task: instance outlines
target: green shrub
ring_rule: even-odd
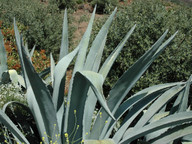
[[[52,4],[56,4],[59,9],[63,9],[68,8],[75,9],[77,4],[76,1],[77,0],[49,0],[49,3]]]
[[[19,23],[23,25],[24,27],[22,33],[30,49],[35,45],[36,45],[36,49],[44,49],[49,53],[50,51],[56,54],[57,54],[59,50],[60,44],[59,40],[61,40],[62,22],[63,17],[61,13],[62,13],[55,5],[51,5],[38,2],[40,1],[38,0],[7,0],[1,0],[0,3],[0,19],[4,24],[4,26],[9,27],[8,25],[12,25],[13,19],[15,17]],[[71,39],[71,35],[69,35],[69,39]],[[70,31],[69,34],[73,34]]]
[[[91,2],[92,6],[98,5],[97,6],[97,13],[108,13],[112,11],[110,10],[113,10],[115,6],[119,5],[118,4],[118,0],[92,0]]]
[[[192,62],[192,50],[192,31],[191,27],[192,19],[192,9],[187,7],[182,7],[169,3],[165,3],[160,0],[147,0],[144,2],[141,0],[134,0],[131,5],[124,7],[117,12],[116,18],[113,23],[109,31],[106,46],[104,53],[104,59],[110,54],[112,50],[111,48],[117,46],[117,45],[123,37],[128,29],[134,24],[137,24],[136,32],[132,36],[130,41],[126,43],[125,47],[116,61],[110,73],[110,75],[105,86],[105,90],[110,89],[114,84],[118,77],[120,77],[126,69],[130,67],[158,38],[165,29],[169,29],[171,33],[177,30],[179,31],[179,35],[177,35],[173,42],[167,50],[161,55],[159,59],[155,61],[152,65],[141,78],[133,90],[134,92],[151,85],[168,82],[173,82],[177,81],[186,80],[189,76],[192,70],[191,64]],[[94,30],[95,35],[100,27],[101,27],[102,23],[101,21],[95,24]]]

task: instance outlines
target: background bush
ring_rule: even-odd
[[[56,4],[59,9],[71,8],[74,9],[76,8],[76,3],[77,5],[76,1],[78,0],[49,0],[49,3],[54,4]]]
[[[154,43],[163,33],[167,29],[169,29],[169,35],[173,34],[175,31],[179,30],[179,32],[174,40],[171,45],[169,45],[165,51],[153,64],[146,72],[142,77],[135,87],[133,91],[134,92],[149,86],[150,85],[154,85],[160,83],[173,82],[178,81],[185,80],[189,77],[192,70],[191,66],[192,62],[192,31],[191,27],[192,19],[192,9],[188,7],[181,7],[174,5],[170,3],[166,3],[159,0],[144,0],[134,0],[132,4],[122,8],[123,9],[119,10],[109,32],[105,52],[104,50],[105,59],[116,46],[125,35],[128,30],[135,24],[137,24],[136,30],[128,41],[126,45],[114,65],[110,73],[110,79],[107,79],[105,86],[106,90],[110,88],[123,73],[127,69],[147,50],[151,47]],[[102,22],[96,22],[94,31],[95,35],[98,31],[98,29],[102,24]]]
[[[118,0],[92,0],[91,3],[93,7],[96,5],[97,5],[97,13],[108,13],[114,9],[114,6],[115,8],[118,4]]]
[[[17,22],[18,22],[24,26],[23,31],[21,31],[24,37],[28,44],[29,48],[32,48],[35,44],[37,48],[38,49],[45,49],[47,53],[52,52],[55,54],[57,54],[60,47],[61,39],[62,28],[63,18],[63,12],[58,9],[56,5],[54,5],[46,3],[42,3],[38,0],[6,0],[1,0],[0,3],[0,19],[3,23],[4,28],[13,24],[13,18],[15,17]],[[73,35],[70,35],[70,39],[71,37]]]

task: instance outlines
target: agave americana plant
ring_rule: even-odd
[[[152,47],[121,76],[109,93],[106,99],[103,93],[102,85],[114,62],[126,42],[134,30],[136,26],[134,25],[124,38],[109,56],[104,63],[101,63],[102,55],[106,40],[109,27],[116,12],[116,8],[103,26],[93,42],[88,53],[87,53],[96,8],[93,13],[86,31],[83,36],[78,46],[71,52],[68,51],[68,39],[67,12],[65,9],[62,38],[59,60],[56,65],[51,54],[51,67],[39,74],[35,71],[31,61],[31,54],[23,44],[22,37],[19,33],[14,20],[14,27],[18,51],[22,68],[22,72],[25,83],[28,106],[17,102],[10,102],[4,106],[0,113],[0,121],[9,131],[4,135],[7,142],[12,143],[12,137],[19,143],[45,143],[72,144],[83,143],[87,144],[102,143],[114,143],[127,144],[133,142],[142,142],[155,144],[164,143],[183,142],[192,141],[192,113],[188,107],[189,90],[191,83],[191,78],[186,82],[179,82],[156,85],[143,90],[126,99],[126,96],[137,81],[152,63],[161,53],[171,41],[175,37],[176,33],[164,41],[168,31],[163,34]],[[5,112],[11,105],[18,105],[32,116],[34,124],[30,124],[26,119],[25,127],[16,119],[13,121]],[[76,56],[76,61],[71,79],[67,96],[64,96],[65,81],[67,68]],[[0,34],[0,74],[7,70],[5,52],[3,42],[2,34]],[[45,75],[50,72],[50,84],[41,79]],[[98,101],[101,106],[95,115],[96,107]],[[26,128],[31,135],[26,134]],[[40,139],[34,140],[38,135]]]

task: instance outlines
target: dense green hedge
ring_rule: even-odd
[[[192,71],[192,31],[191,27],[192,19],[192,9],[187,7],[181,7],[168,3],[164,3],[160,0],[134,0],[132,4],[122,8],[118,12],[115,19],[109,32],[105,52],[104,50],[105,59],[116,46],[134,24],[138,24],[137,25],[136,29],[126,44],[121,54],[115,63],[110,73],[110,79],[107,79],[105,86],[105,89],[109,89],[128,67],[130,67],[145,51],[149,49],[152,44],[161,36],[166,29],[169,29],[169,36],[178,30],[179,31],[176,37],[169,47],[165,51],[152,65],[141,78],[139,82],[137,83],[133,92],[149,86],[154,84],[185,80],[187,79]],[[102,21],[98,23],[96,23],[94,31],[95,35],[98,31],[98,28],[102,25]]]
[[[44,49],[49,53],[50,51],[56,54],[58,51],[60,47],[61,39],[62,28],[63,18],[63,12],[58,9],[56,5],[52,4],[44,3],[40,3],[40,1],[38,0],[0,0],[0,20],[3,21],[5,27],[13,24],[13,18],[15,17],[17,22],[25,26],[24,31],[22,31],[22,33],[27,42],[28,42],[29,48],[32,48],[34,44],[37,46],[37,49]],[[71,39],[72,33],[71,32],[70,35],[71,33],[70,37]]]

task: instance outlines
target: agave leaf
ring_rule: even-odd
[[[16,44],[18,49],[19,57],[21,65],[22,75],[23,73],[26,88],[30,85],[28,79],[27,74],[26,76],[26,71],[24,66],[22,53],[22,47],[23,49],[25,48],[20,46],[22,45],[20,44],[23,44],[22,39],[20,36],[16,23],[15,18],[14,19],[14,30],[15,34]]]
[[[94,40],[91,47],[86,60],[85,65],[85,70],[93,70],[93,65],[94,66],[96,63],[97,67],[100,65],[101,58],[105,43],[108,31],[109,28],[111,24],[115,14],[117,10],[116,8],[113,12],[102,27],[101,29]],[[96,69],[93,71],[96,71],[96,73],[98,69]]]
[[[85,139],[84,144],[114,144],[116,143],[112,140],[114,139],[107,139],[103,140],[86,140]]]
[[[183,95],[182,102],[181,100],[178,112],[186,111],[188,106],[188,105],[189,91],[191,83],[192,77],[191,75],[189,79],[187,82]]]
[[[28,133],[34,134],[35,131],[36,133],[36,128],[35,124],[32,123],[34,122],[28,121],[30,119],[28,119],[29,117],[33,118],[31,111],[28,106],[22,103],[14,101],[11,101],[7,103],[3,106],[3,109],[2,109],[4,113],[8,112],[7,115],[10,116],[11,120],[15,123],[15,125],[20,127],[22,129],[22,133],[26,134],[26,133],[30,134]],[[15,108],[12,108],[12,106],[16,106],[18,107],[19,105],[19,109],[15,111]],[[23,112],[26,112],[27,112],[27,115],[25,115],[26,113],[23,115]],[[32,142],[32,138],[31,140],[30,138],[30,142]],[[35,142],[35,138],[34,140],[33,142]],[[17,119],[18,116],[18,121]],[[11,109],[11,113],[10,111]],[[21,111],[22,111],[23,111],[22,113]]]
[[[6,51],[4,45],[3,36],[1,32],[1,29],[0,32],[0,81],[3,73],[4,72],[8,70],[7,63],[7,56]]]
[[[130,31],[129,31],[125,37],[120,43],[117,47],[108,58],[103,65],[99,72],[100,73],[103,75],[104,79],[105,79],[108,73],[111,68],[112,65],[116,59],[118,55],[122,49],[125,43],[132,33],[135,28],[136,25],[134,25]],[[91,117],[93,113],[94,109],[94,107],[91,108],[93,109],[89,108],[86,111],[88,112],[85,112],[85,119],[86,119],[85,123],[87,124],[88,121],[88,127],[85,128],[88,128],[84,131],[88,132],[90,131],[91,121],[91,119],[87,119],[87,117]],[[86,102],[90,104],[88,105],[93,105],[93,102],[95,106],[96,102],[96,99],[94,99],[94,96],[89,95],[88,100],[90,101]],[[88,138],[88,135],[87,136]]]
[[[67,69],[69,65],[76,55],[79,49],[80,48],[76,48],[75,50],[70,53],[66,56],[61,59],[55,67],[54,76],[54,83],[53,90],[54,88],[53,95],[53,102],[56,110],[58,110],[62,104],[63,103],[64,95],[64,85],[63,85],[65,81],[64,77]]]
[[[22,49],[22,53],[23,63],[26,71],[26,75],[28,78],[30,85],[29,91],[28,94],[28,102],[30,106],[30,108],[33,113],[34,117],[37,122],[38,127],[41,127],[41,125],[45,125],[45,131],[48,136],[51,136],[55,135],[55,133],[59,134],[58,123],[57,124],[56,112],[54,108],[54,107],[51,96],[48,89],[47,88],[40,77],[39,76],[35,71],[34,68],[31,63],[24,50],[25,49]],[[56,140],[60,143],[61,141],[55,137],[52,138],[48,137],[49,142],[51,138],[54,142]],[[41,136],[43,136],[44,132],[43,134],[41,130]],[[42,120],[38,120],[42,118]],[[32,103],[32,104],[29,103],[33,102]],[[36,107],[33,106],[36,105]]]
[[[28,57],[30,57],[29,49],[28,46],[27,42],[24,46],[24,48]],[[23,41],[23,40],[22,39],[22,41]]]
[[[37,126],[39,133],[42,139],[42,137],[44,137],[46,142],[50,141],[49,140],[47,136],[46,134],[45,136],[46,130],[46,122],[45,124],[41,113],[40,112],[40,108],[38,104],[33,91],[31,87],[32,86],[28,86],[26,96],[27,94],[27,99],[29,107],[32,113],[37,124]]]
[[[0,111],[0,122],[4,125],[9,129],[11,133],[13,133],[16,138],[21,142],[23,142],[27,144],[29,144],[28,140],[27,140],[23,134],[15,125],[5,113],[1,110]]]
[[[120,144],[127,144],[136,139],[140,137],[144,136],[148,134],[164,128],[180,125],[184,124],[185,123],[192,122],[192,112],[181,112],[179,113],[178,113],[168,116],[157,121],[149,124],[139,129],[132,131],[130,131],[132,132],[125,135],[122,141],[120,141]],[[190,133],[191,131],[191,126],[190,128]]]
[[[39,77],[41,77],[43,79],[46,75],[50,73],[50,67],[47,68],[43,70],[43,71],[39,73]]]
[[[149,141],[154,138],[155,138],[164,133],[168,130],[168,128],[164,128],[164,129],[159,130],[149,134],[145,136],[145,140],[148,141]],[[169,112],[159,112],[159,113],[154,115],[150,121],[150,123],[158,120],[169,115],[171,113]]]
[[[72,92],[70,104],[69,102],[67,102],[69,106],[69,115],[68,128],[67,133],[70,135],[74,135],[72,136],[71,136],[70,141],[72,141],[82,138],[83,117],[85,102],[87,98],[87,93],[89,89],[90,85],[92,88],[100,103],[111,117],[113,117],[107,106],[104,98],[102,94],[102,88],[103,78],[100,74],[90,71],[83,71],[79,72],[76,72],[74,79],[73,87]]]
[[[87,50],[89,42],[92,29],[92,27],[95,15],[96,7],[95,7],[93,12],[89,23],[86,31],[78,46],[80,50],[79,51],[76,62],[74,69],[74,72],[81,70],[84,68],[85,59],[86,59]]]
[[[93,22],[95,16],[96,6],[92,15],[86,31],[83,36],[83,37],[80,42],[78,46],[77,46],[79,49],[78,55],[76,61],[73,72],[69,87],[68,92],[68,97],[67,101],[70,102],[71,96],[71,92],[73,83],[73,79],[74,75],[76,72],[77,71],[82,70],[84,66],[84,63],[85,59],[88,46],[91,33]],[[64,121],[65,128],[64,126],[64,131],[67,131],[68,115],[69,108],[67,105],[65,116],[65,123]]]
[[[178,95],[177,98],[174,103],[170,111],[170,115],[171,114],[178,112],[179,108],[179,106],[183,97],[184,93],[184,90],[186,89],[182,90]]]
[[[36,47],[35,44],[29,54],[30,56],[31,61],[32,61],[32,57]]]
[[[165,37],[168,31],[166,31],[152,47],[152,48],[147,51],[136,63],[129,68],[117,82],[111,91],[110,91],[107,103],[111,111],[112,111],[114,114],[117,109],[122,101],[130,90],[141,76],[154,60],[158,55],[156,54],[155,56],[156,51],[160,51],[157,49],[161,49],[163,50],[171,40],[172,40],[175,35],[175,34],[165,42],[161,46],[161,44]],[[95,131],[99,128],[96,127],[100,126],[102,131],[104,124],[102,126],[99,118],[97,118],[92,131],[94,132]],[[101,112],[103,113],[103,121],[105,122],[107,120],[108,116],[101,108]],[[97,132],[90,138],[98,138],[101,132]],[[157,54],[160,54],[161,50],[160,52]]]
[[[152,117],[156,113],[167,103],[174,97],[177,96],[178,93],[182,90],[183,90],[184,86],[176,86],[167,91],[163,94],[149,107],[147,111],[140,119],[135,126],[134,129],[137,129],[144,126]]]
[[[129,129],[125,132],[127,133],[131,133],[131,132],[141,128],[146,122],[147,121],[150,119],[151,115],[155,115],[154,114],[157,110],[159,105],[158,102],[156,103],[156,101],[155,101],[156,105],[158,105],[157,108],[157,109],[152,106],[155,104],[153,103],[152,105],[143,116],[140,120],[135,126],[135,127],[130,130]],[[135,117],[136,119],[135,115],[140,113],[141,111],[139,110],[139,111],[135,113],[137,114],[133,113],[135,114],[130,118],[129,114],[130,116],[129,112],[125,119],[125,124],[123,124],[123,125],[115,135],[114,137],[115,141],[121,139],[119,138],[123,136],[119,134],[121,133],[121,134],[125,133],[124,131],[126,130],[129,125],[128,124],[134,120]],[[183,89],[183,86],[176,86],[168,90],[160,96],[160,97],[157,101],[158,101],[161,103],[163,103],[163,97],[165,97],[171,95],[170,97],[172,97],[176,95],[177,93]],[[137,106],[135,106],[136,110],[137,108],[139,109],[139,107]],[[141,123],[143,120],[144,124]],[[153,108],[155,109],[153,111],[152,107]],[[132,111],[131,109],[131,113],[132,115]],[[146,121],[145,119],[146,117]],[[159,132],[158,130],[157,132]],[[117,137],[118,136],[120,137]]]
[[[68,54],[68,26],[67,13],[67,9],[65,9],[64,18],[63,25],[62,38],[60,50],[59,60],[61,60],[64,56]]]
[[[163,133],[163,134],[156,138],[149,142],[152,144],[167,143],[168,143],[177,139],[182,138],[182,137],[187,135],[192,134],[192,127],[191,123],[189,124],[180,125],[168,130],[167,132]]]
[[[162,93],[167,90],[167,89],[172,87],[178,84],[184,84],[182,83],[172,83],[168,84],[162,84],[153,86],[145,89],[139,92],[132,96],[120,105],[120,106],[114,115],[117,120],[118,121],[124,113],[128,111],[132,106],[140,103],[145,104],[141,100],[152,95],[154,95],[158,96],[161,92]],[[116,123],[113,120],[112,123],[110,119],[107,119],[108,123],[105,126],[100,137],[107,138],[109,137]],[[123,135],[123,130],[122,130],[118,132],[117,133],[114,139],[116,139],[116,137],[120,139],[120,135]],[[151,97],[153,100],[153,96]],[[117,134],[120,133],[122,134]]]
[[[188,141],[188,144],[190,144],[190,141],[192,144],[192,134],[188,134],[190,135],[183,136],[182,140],[182,144],[184,144],[185,141],[186,143],[187,144]]]
[[[158,92],[155,92],[150,94],[135,104],[133,106],[130,110],[129,112],[124,119],[122,124],[121,126],[115,134],[113,138],[116,143],[118,143],[119,142],[126,131],[126,129],[128,134],[128,132],[132,132],[132,129],[134,128],[128,129],[128,131],[127,129],[133,121],[148,105],[152,103],[155,99],[161,95],[161,91]]]
[[[51,76],[52,88],[54,85],[54,74],[55,66],[55,62],[53,58],[52,53],[50,54],[51,66]]]
[[[126,35],[124,38],[119,44],[116,48],[110,55],[106,60],[100,70],[99,73],[103,75],[104,79],[105,79],[111,68],[117,57],[121,51],[124,45],[133,32],[136,26],[135,24],[131,29]]]
[[[116,10],[114,10],[114,11],[102,27],[101,29],[94,40],[87,57],[85,64],[85,70],[91,70],[97,72],[99,68],[103,51],[105,44],[109,27],[110,26],[114,16],[116,12]],[[85,135],[85,133],[89,133],[92,121],[92,117],[97,100],[97,99],[94,94],[94,93],[90,88],[88,95],[89,95],[85,105],[84,119],[85,127],[83,127],[83,138],[87,137],[89,135]]]

